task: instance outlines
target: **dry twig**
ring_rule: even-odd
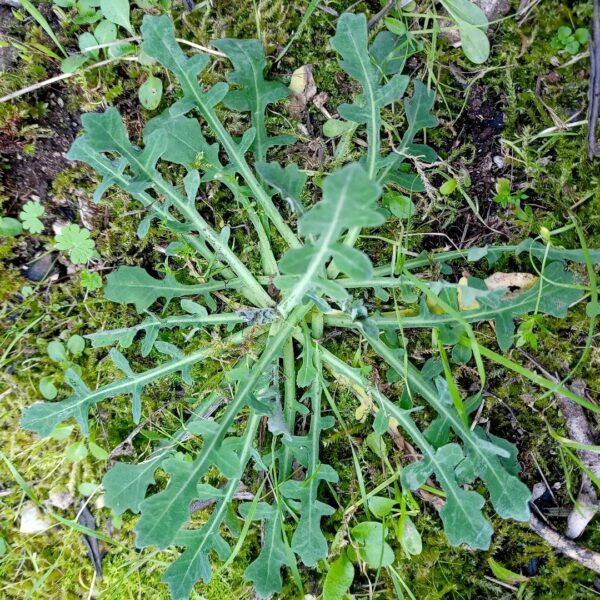
[[[559,553],[564,555],[576,561],[583,566],[599,574],[600,574],[600,554],[591,550],[583,548],[572,541],[561,535],[544,523],[532,511],[529,523],[532,529],[543,539]]]
[[[580,490],[575,505],[568,518],[567,528],[565,534],[567,538],[574,539],[580,536],[584,531],[587,525],[600,508],[596,491],[588,474],[584,471],[582,475]],[[590,446],[595,444],[595,439],[582,407],[571,400],[559,394],[556,394],[558,405],[564,417],[570,439],[580,444]],[[596,477],[600,478],[600,453],[584,450],[578,450],[577,453],[583,465]],[[559,377],[549,372],[532,357],[528,353],[522,353],[531,361],[542,374],[556,384],[560,383]],[[585,383],[581,380],[575,380],[571,386],[572,390],[579,396],[585,395]]]
[[[596,138],[596,130],[600,109],[600,6],[600,0],[593,0],[593,7],[594,9],[592,21],[592,39],[590,43],[590,79],[588,96],[589,100],[588,113],[588,137],[587,142],[588,156],[591,160],[600,152]]]
[[[576,500],[576,504],[569,516],[565,536],[571,539],[579,537],[584,531],[586,526],[599,510],[597,493],[588,474],[583,471],[580,489]],[[593,445],[595,441],[590,427],[582,407],[576,404],[567,398],[557,395],[560,408],[565,418],[570,439],[583,445]],[[583,450],[578,450],[577,454],[585,467],[596,476],[600,478],[600,453]],[[583,381],[577,380],[572,384],[573,391],[579,395],[585,394],[585,385]]]

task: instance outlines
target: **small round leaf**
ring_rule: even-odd
[[[142,106],[148,110],[153,110],[157,108],[160,103],[162,95],[163,87],[162,81],[158,78],[151,75],[142,85],[139,89],[138,94]]]
[[[83,441],[78,441],[68,446],[65,451],[65,458],[72,462],[77,462],[82,460],[86,458],[88,454],[88,449]]]
[[[40,392],[45,399],[49,400],[53,400],[57,395],[57,389],[50,377],[45,377],[40,380],[39,388]]]
[[[81,495],[87,497],[91,496],[98,488],[98,484],[91,482],[85,482],[78,485],[78,490]]]
[[[107,20],[102,20],[96,27],[94,31],[94,35],[99,44],[104,44],[109,43],[117,39],[117,28],[115,24]]]
[[[106,460],[108,457],[108,452],[93,442],[89,442],[88,447],[89,445],[89,450],[91,455],[98,460]]]
[[[14,237],[19,235],[23,232],[23,227],[21,223],[16,219],[9,217],[0,217],[0,236],[5,237]]]
[[[476,64],[480,64],[486,61],[490,53],[490,45],[486,33],[477,27],[465,22],[461,22],[459,28],[461,41],[464,53],[469,60]]]
[[[390,211],[397,217],[403,219],[409,219],[416,211],[416,207],[409,197],[397,192],[389,192],[384,195],[384,203],[388,206]]]
[[[48,344],[47,351],[48,355],[52,361],[57,362],[61,362],[67,360],[66,352],[65,347],[60,341],[53,340]]]
[[[83,337],[79,335],[73,335],[68,339],[67,344],[67,348],[70,353],[75,356],[80,355],[84,351],[85,347],[85,341]]]
[[[340,557],[333,562],[330,567],[325,579],[323,591],[323,600],[343,600],[352,583],[354,578],[354,568],[347,555],[344,551]]]

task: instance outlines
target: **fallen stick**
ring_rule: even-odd
[[[574,560],[583,566],[599,574],[600,574],[600,554],[589,549],[583,548],[571,540],[566,538],[544,523],[532,512],[529,523],[531,527],[538,535],[558,552]]]
[[[593,0],[593,7],[592,30],[592,39],[590,45],[590,79],[588,95],[589,106],[588,107],[588,133],[587,144],[588,156],[591,161],[600,151],[596,138],[596,128],[600,110],[600,8],[600,4],[599,0]]]
[[[565,534],[567,538],[574,539],[580,536],[600,508],[596,490],[587,472],[583,471],[580,488],[574,507],[569,515]],[[569,438],[579,444],[592,447],[595,443],[595,439],[582,407],[563,395],[557,393],[556,397],[560,411],[564,416]],[[586,450],[579,449],[577,454],[585,468],[595,476],[600,478],[600,453]],[[530,355],[524,352],[522,353],[530,360],[543,375],[555,383],[559,384],[559,377],[549,372]],[[585,382],[576,379],[571,386],[572,391],[583,398],[585,392]]]
[[[595,488],[588,474],[583,471],[580,489],[575,506],[569,515],[565,534],[567,538],[575,539],[581,535],[590,521],[599,510],[598,499]],[[577,405],[567,398],[557,395],[558,402],[565,419],[570,438],[578,443],[590,446],[596,444],[591,429],[581,406]],[[596,476],[600,478],[600,453],[585,450],[577,450],[577,454],[585,467]],[[578,395],[585,394],[585,385],[583,381],[576,379],[571,387]]]

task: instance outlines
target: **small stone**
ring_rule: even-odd
[[[21,517],[20,532],[22,533],[31,534],[43,531],[49,528],[52,524],[40,511],[36,505],[31,502],[25,502],[21,511]]]
[[[45,254],[36,259],[29,265],[25,271],[25,276],[32,281],[40,281],[49,276],[53,270],[55,261],[56,253],[48,253],[50,254]]]
[[[493,157],[493,161],[496,166],[496,167],[500,169],[504,167],[505,165],[504,161],[502,157],[498,155],[497,155]]]
[[[542,497],[546,491],[546,486],[543,482],[539,482],[535,484],[534,483],[532,490],[532,496],[531,501],[534,502],[538,499]]]
[[[547,75],[546,80],[546,81],[551,84],[556,84],[560,83],[561,79],[561,75],[557,72],[556,71],[552,71]]]
[[[493,22],[505,15],[510,11],[510,0],[473,0],[474,4],[480,7],[486,15],[490,23]]]
[[[68,224],[66,221],[62,220],[56,220],[52,225],[52,229],[53,231],[55,236],[59,235],[62,230],[64,226]]]
[[[60,509],[65,510],[74,503],[74,499],[73,495],[69,492],[65,490],[53,490],[49,493],[48,500],[48,504]]]

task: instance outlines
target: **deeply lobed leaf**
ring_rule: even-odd
[[[299,233],[308,240],[305,246],[299,249],[291,249],[284,255],[279,264],[283,276],[276,278],[276,284],[281,288],[288,290],[281,307],[284,314],[299,303],[307,292],[314,290],[324,290],[338,300],[343,300],[347,295],[344,290],[331,281],[325,281],[324,268],[328,260],[335,257],[343,272],[350,273],[358,277],[369,277],[372,269],[370,260],[365,254],[338,241],[342,233],[352,227],[372,227],[384,223],[384,217],[377,209],[376,202],[381,192],[380,187],[370,180],[364,169],[357,162],[344,167],[323,181],[323,199],[299,219]]]

